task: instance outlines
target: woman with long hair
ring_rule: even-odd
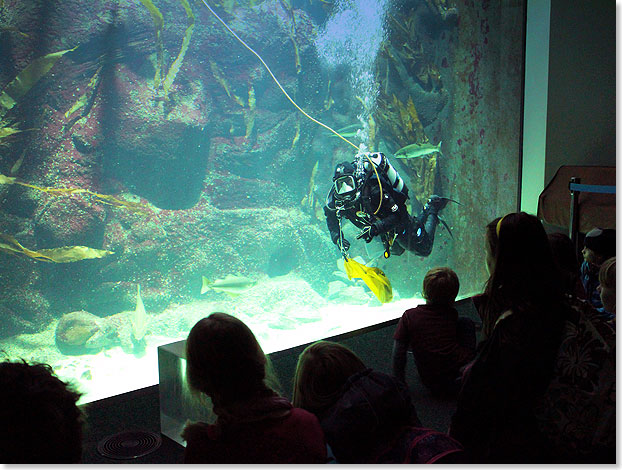
[[[197,322],[190,331],[186,344],[186,377],[191,388],[204,394],[211,398],[217,419],[213,425],[200,422],[187,425],[182,435],[187,442],[184,463],[326,463],[327,452],[322,430],[316,417],[307,411],[293,407],[289,400],[279,395],[270,384],[276,383],[270,371],[269,362],[251,330],[240,320],[225,313],[215,313]]]
[[[478,353],[472,364],[466,369],[456,411],[452,419],[450,434],[465,446],[475,463],[522,463],[545,462],[547,458],[546,443],[539,432],[534,410],[535,404],[544,394],[551,379],[559,345],[567,306],[563,293],[560,276],[553,258],[546,233],[541,223],[535,216],[522,212],[507,215],[491,222],[486,229],[486,263],[490,275],[486,285],[480,312],[483,322],[483,339],[478,348]]]

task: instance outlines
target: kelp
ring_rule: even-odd
[[[150,0],[140,0],[143,5],[148,9],[154,23],[156,32],[156,69],[154,79],[154,89],[158,90],[161,84],[164,93],[164,97],[168,99],[168,94],[171,86],[174,81],[176,76],[180,69],[184,58],[189,46],[190,40],[194,29],[195,17],[188,0],[179,0],[186,13],[188,24],[186,28],[180,51],[163,79],[164,73],[164,51],[162,35],[164,22],[164,17],[156,5]]]
[[[104,257],[115,253],[107,250],[96,249],[84,246],[70,246],[48,249],[43,249],[36,251],[28,249],[23,246],[11,235],[0,233],[0,251],[8,253],[17,256],[24,256],[39,261],[59,263],[65,263],[78,261],[88,259],[96,259]]]
[[[164,96],[167,97],[170,88],[177,74],[181,67],[183,59],[188,49],[193,30],[194,28],[195,18],[191,8],[187,0],[179,0],[186,12],[188,23],[185,33],[180,52],[175,60],[172,64],[163,83]]]
[[[4,88],[0,94],[0,119],[17,104],[18,100],[22,98],[54,65],[63,55],[76,49],[77,47],[48,54],[33,61],[27,66]]]
[[[248,96],[248,110],[245,114],[245,118],[246,130],[245,136],[246,138],[250,137],[254,127],[256,114],[256,104],[254,88],[252,85],[249,85]]]
[[[297,116],[296,121],[295,134],[292,140],[292,142],[290,150],[293,150],[299,140],[301,131],[301,128],[299,116]]]
[[[15,128],[7,127],[0,127],[0,139],[2,139],[20,132],[23,132],[20,130]]]
[[[393,94],[391,101],[380,100],[375,114],[377,127],[381,130],[382,134],[387,135],[393,140],[398,148],[400,148],[414,142],[427,142],[428,140],[422,125],[419,119],[418,114],[411,96],[409,96],[406,105],[402,102]]]
[[[327,88],[326,97],[324,101],[324,110],[328,111],[332,106],[335,102],[331,94],[331,80],[329,79],[327,84]]]
[[[154,79],[154,87],[156,90],[159,86],[161,81],[163,66],[163,46],[162,33],[164,20],[162,14],[159,9],[155,6],[151,0],[139,0],[148,10],[151,15],[156,31],[156,55],[157,61]]]
[[[293,45],[294,49],[296,71],[298,75],[301,71],[301,65],[298,47],[296,41],[296,27],[294,11],[292,6],[288,0],[281,0],[282,5],[288,14],[291,20],[291,27],[289,31],[288,30],[288,35]]]
[[[217,81],[224,89],[228,96],[236,101],[236,103],[243,107],[245,106],[244,101],[239,97],[232,93],[229,84],[225,78],[223,73],[218,66],[214,61],[210,60],[210,67],[213,74]]]
[[[10,177],[0,174],[0,184],[14,184],[33,189],[49,194],[56,195],[60,195],[85,194],[93,197],[100,202],[106,204],[136,212],[149,212],[148,208],[142,204],[134,202],[122,200],[110,195],[96,193],[86,189],[80,188],[65,188],[43,187],[18,181],[16,177]]]
[[[29,36],[28,34],[23,32],[16,27],[14,26],[0,26],[0,32],[9,32],[18,34],[23,37],[26,38],[30,38],[30,34]],[[0,2],[0,8],[2,8],[2,2]]]
[[[21,155],[18,159],[13,165],[10,170],[10,173],[13,177],[13,175],[17,174],[23,163],[26,153],[26,149],[24,149]]]
[[[101,74],[102,66],[100,66],[90,80],[86,87],[85,91],[65,114],[65,118],[68,118],[74,114],[78,110],[84,107],[85,111],[81,113],[81,117],[87,114],[91,106],[87,106],[92,99],[92,95],[93,95],[99,83],[101,78]]]
[[[314,207],[315,199],[314,194],[315,184],[315,180],[316,176],[319,166],[319,159],[313,167],[308,185],[308,190],[306,194],[301,201],[301,204],[303,207],[312,211]]]

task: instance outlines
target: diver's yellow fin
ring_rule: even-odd
[[[209,280],[204,276],[202,276],[202,280],[201,295],[206,293],[210,288],[209,285],[211,284]]]
[[[356,278],[361,278],[381,303],[387,303],[392,301],[393,295],[392,288],[389,280],[386,276],[383,271],[375,267],[369,267],[351,258],[344,259],[344,266],[349,279]]]

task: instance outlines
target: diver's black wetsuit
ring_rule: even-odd
[[[437,215],[430,213],[424,209],[418,218],[410,215],[404,202],[408,199],[408,191],[405,187],[403,192],[396,191],[383,174],[378,172],[382,186],[382,203],[378,211],[374,216],[380,196],[380,188],[375,174],[371,174],[363,186],[360,197],[355,201],[353,207],[342,209],[335,208],[335,192],[334,187],[330,190],[324,210],[332,241],[339,247],[340,243],[340,230],[338,217],[344,217],[351,221],[357,227],[362,229],[371,224],[375,227],[374,236],[380,235],[387,249],[395,233],[396,237],[389,253],[400,256],[406,249],[420,256],[428,256],[432,250],[435,230],[438,223]],[[371,241],[372,236],[367,241]]]

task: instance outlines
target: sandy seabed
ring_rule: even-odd
[[[240,318],[253,330],[266,354],[347,332],[400,317],[405,310],[423,302],[420,298],[399,299],[397,294],[391,303],[381,304],[358,282],[343,286],[343,295],[338,296],[340,303],[321,297],[306,281],[292,275],[275,278],[267,278],[239,296],[233,297],[223,293],[211,293],[207,300],[198,300],[185,304],[172,304],[162,312],[149,315],[145,350],[140,354],[133,354],[117,346],[104,349],[95,354],[63,355],[55,345],[56,320],[44,330],[35,334],[23,334],[0,341],[0,351],[10,360],[24,359],[28,361],[49,363],[62,380],[71,383],[83,394],[79,404],[87,403],[159,383],[157,347],[186,339],[190,329],[198,320],[216,311],[228,313]]]

